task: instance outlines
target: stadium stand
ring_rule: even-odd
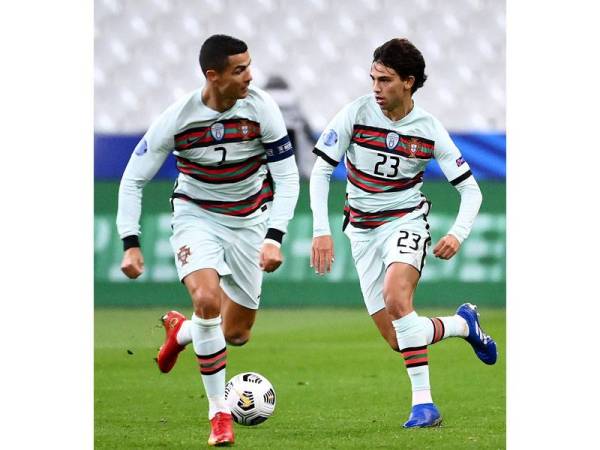
[[[155,116],[183,93],[195,89],[203,79],[195,62],[203,39],[214,33],[231,34],[245,40],[251,49],[255,82],[261,87],[272,72],[282,75],[299,95],[302,109],[308,113],[312,128],[320,131],[343,104],[370,91],[369,64],[374,48],[392,37],[407,36],[421,49],[427,62],[428,84],[416,97],[422,106],[435,114],[452,131],[504,132],[505,126],[505,2],[493,0],[309,0],[297,1],[275,0],[127,0],[96,0],[95,8],[95,131],[104,134],[134,134],[143,132]]]

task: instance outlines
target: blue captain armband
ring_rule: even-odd
[[[274,142],[268,143],[262,143],[266,150],[267,162],[276,162],[287,158],[294,155],[294,149],[290,140],[286,134],[284,137]]]

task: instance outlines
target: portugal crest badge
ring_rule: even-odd
[[[215,140],[219,141],[223,139],[224,133],[224,125],[221,123],[214,123],[211,127],[211,134]]]
[[[243,139],[247,139],[250,132],[250,126],[247,120],[240,120],[238,127],[238,134],[241,134]]]
[[[391,132],[387,134],[386,139],[386,146],[391,150],[395,148],[398,143],[400,139],[399,133]]]
[[[191,255],[191,251],[189,247],[190,246],[185,245],[181,247],[180,247],[177,254],[177,258],[178,260],[181,264],[183,266],[188,263],[188,259]]]
[[[419,142],[416,138],[411,138],[408,143],[408,148],[410,152],[409,157],[415,157],[418,150],[419,150],[420,146]]]

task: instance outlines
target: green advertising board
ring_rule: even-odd
[[[123,248],[115,227],[118,183],[97,182],[95,186],[95,249],[95,306],[125,306],[168,305],[174,307],[189,306],[190,302],[185,289],[178,281],[169,240],[171,219],[169,199],[172,184],[163,182],[151,182],[144,190],[141,243],[145,261],[145,272],[138,280],[129,280],[119,271]],[[480,182],[484,201],[470,236],[464,243],[458,254],[449,261],[439,260],[429,253],[414,303],[421,306],[454,306],[467,300],[483,305],[505,306],[505,228],[505,184],[498,182]],[[284,263],[279,270],[271,274],[265,274],[261,299],[261,306],[359,306],[363,304],[356,272],[352,260],[349,243],[341,230],[345,183],[335,182],[331,184],[329,209],[336,256],[332,272],[325,276],[317,276],[309,266],[312,235],[312,219],[309,205],[308,184],[304,181],[294,219],[290,223],[283,247]],[[451,226],[458,210],[459,196],[455,189],[446,182],[426,182],[423,191],[432,202],[432,211],[428,218],[431,226],[433,245]]]

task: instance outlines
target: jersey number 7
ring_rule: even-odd
[[[218,165],[220,165],[224,163],[226,158],[226,148],[224,147],[217,147],[213,149],[216,151],[223,151],[222,158],[217,164]]]

